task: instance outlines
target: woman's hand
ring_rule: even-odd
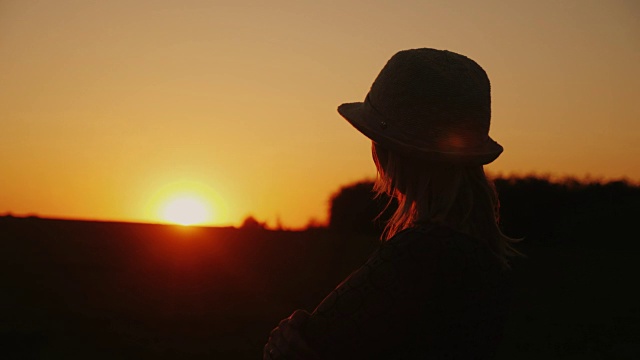
[[[320,360],[319,355],[312,349],[308,345],[301,335],[300,330],[309,317],[309,313],[303,310],[297,310],[289,317],[282,320],[276,328],[272,330],[268,341],[263,350],[263,360],[270,360],[284,359],[288,360]]]

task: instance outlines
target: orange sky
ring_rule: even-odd
[[[334,110],[342,102],[362,101],[382,65],[398,50],[419,47],[446,49],[467,55],[485,67],[492,82],[493,102],[492,136],[506,148],[504,154],[488,168],[495,173],[540,173],[640,180],[640,21],[640,5],[635,1],[249,1],[69,1],[2,0],[0,4],[0,213],[111,220],[156,221],[164,198],[179,191],[194,191],[214,207],[211,224],[239,224],[248,213],[273,225],[278,217],[286,226],[303,226],[312,217],[324,220],[330,194],[340,186],[375,174],[368,140],[348,125]]]

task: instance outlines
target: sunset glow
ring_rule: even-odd
[[[227,208],[224,202],[212,188],[202,183],[193,181],[181,180],[168,183],[158,188],[147,204],[147,212],[148,216],[156,221],[182,225],[218,225],[225,224],[227,220]]]
[[[504,147],[504,153],[487,169],[494,174],[535,174],[640,181],[640,109],[636,106],[640,81],[640,7],[637,1],[606,1],[590,0],[509,2],[447,1],[419,1],[371,2],[352,0],[336,4],[319,1],[233,2],[191,0],[143,1],[34,1],[0,0],[0,122],[0,169],[0,214],[145,222],[174,222],[177,215],[165,216],[164,211],[176,196],[194,196],[211,212],[205,221],[201,215],[180,222],[202,221],[213,226],[239,226],[248,213],[272,226],[279,222],[291,228],[304,227],[310,219],[327,220],[329,196],[344,185],[376,176],[368,139],[347,123],[335,110],[341,103],[362,101],[387,60],[399,50],[423,47],[445,49],[471,57],[486,70],[491,81],[491,137]]]
[[[188,196],[180,196],[168,202],[162,211],[162,218],[166,221],[186,226],[188,225],[203,224],[212,220],[212,216],[210,208],[202,199]]]

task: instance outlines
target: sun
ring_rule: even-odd
[[[159,221],[165,223],[184,225],[211,225],[219,226],[228,222],[228,209],[224,200],[219,193],[207,184],[201,182],[183,179],[165,182],[162,186],[156,188],[145,205],[145,210],[149,217],[153,221]]]
[[[212,221],[212,213],[211,208],[204,199],[191,195],[179,195],[167,201],[162,210],[161,215],[164,220],[169,222],[186,226],[191,225],[203,224]]]

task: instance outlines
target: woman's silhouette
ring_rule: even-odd
[[[396,197],[399,207],[386,226],[381,245],[363,266],[355,271],[327,296],[311,314],[298,310],[274,329],[264,349],[264,359],[492,359],[499,342],[508,304],[508,257],[517,254],[510,244],[515,241],[502,234],[498,226],[498,200],[492,184],[486,177],[482,166],[497,158],[504,149],[488,136],[491,112],[489,79],[483,69],[470,58],[451,52],[425,48],[402,51],[392,57],[375,80],[364,102],[344,104],[337,108],[340,114],[372,141],[373,158],[378,170],[375,190]]]

